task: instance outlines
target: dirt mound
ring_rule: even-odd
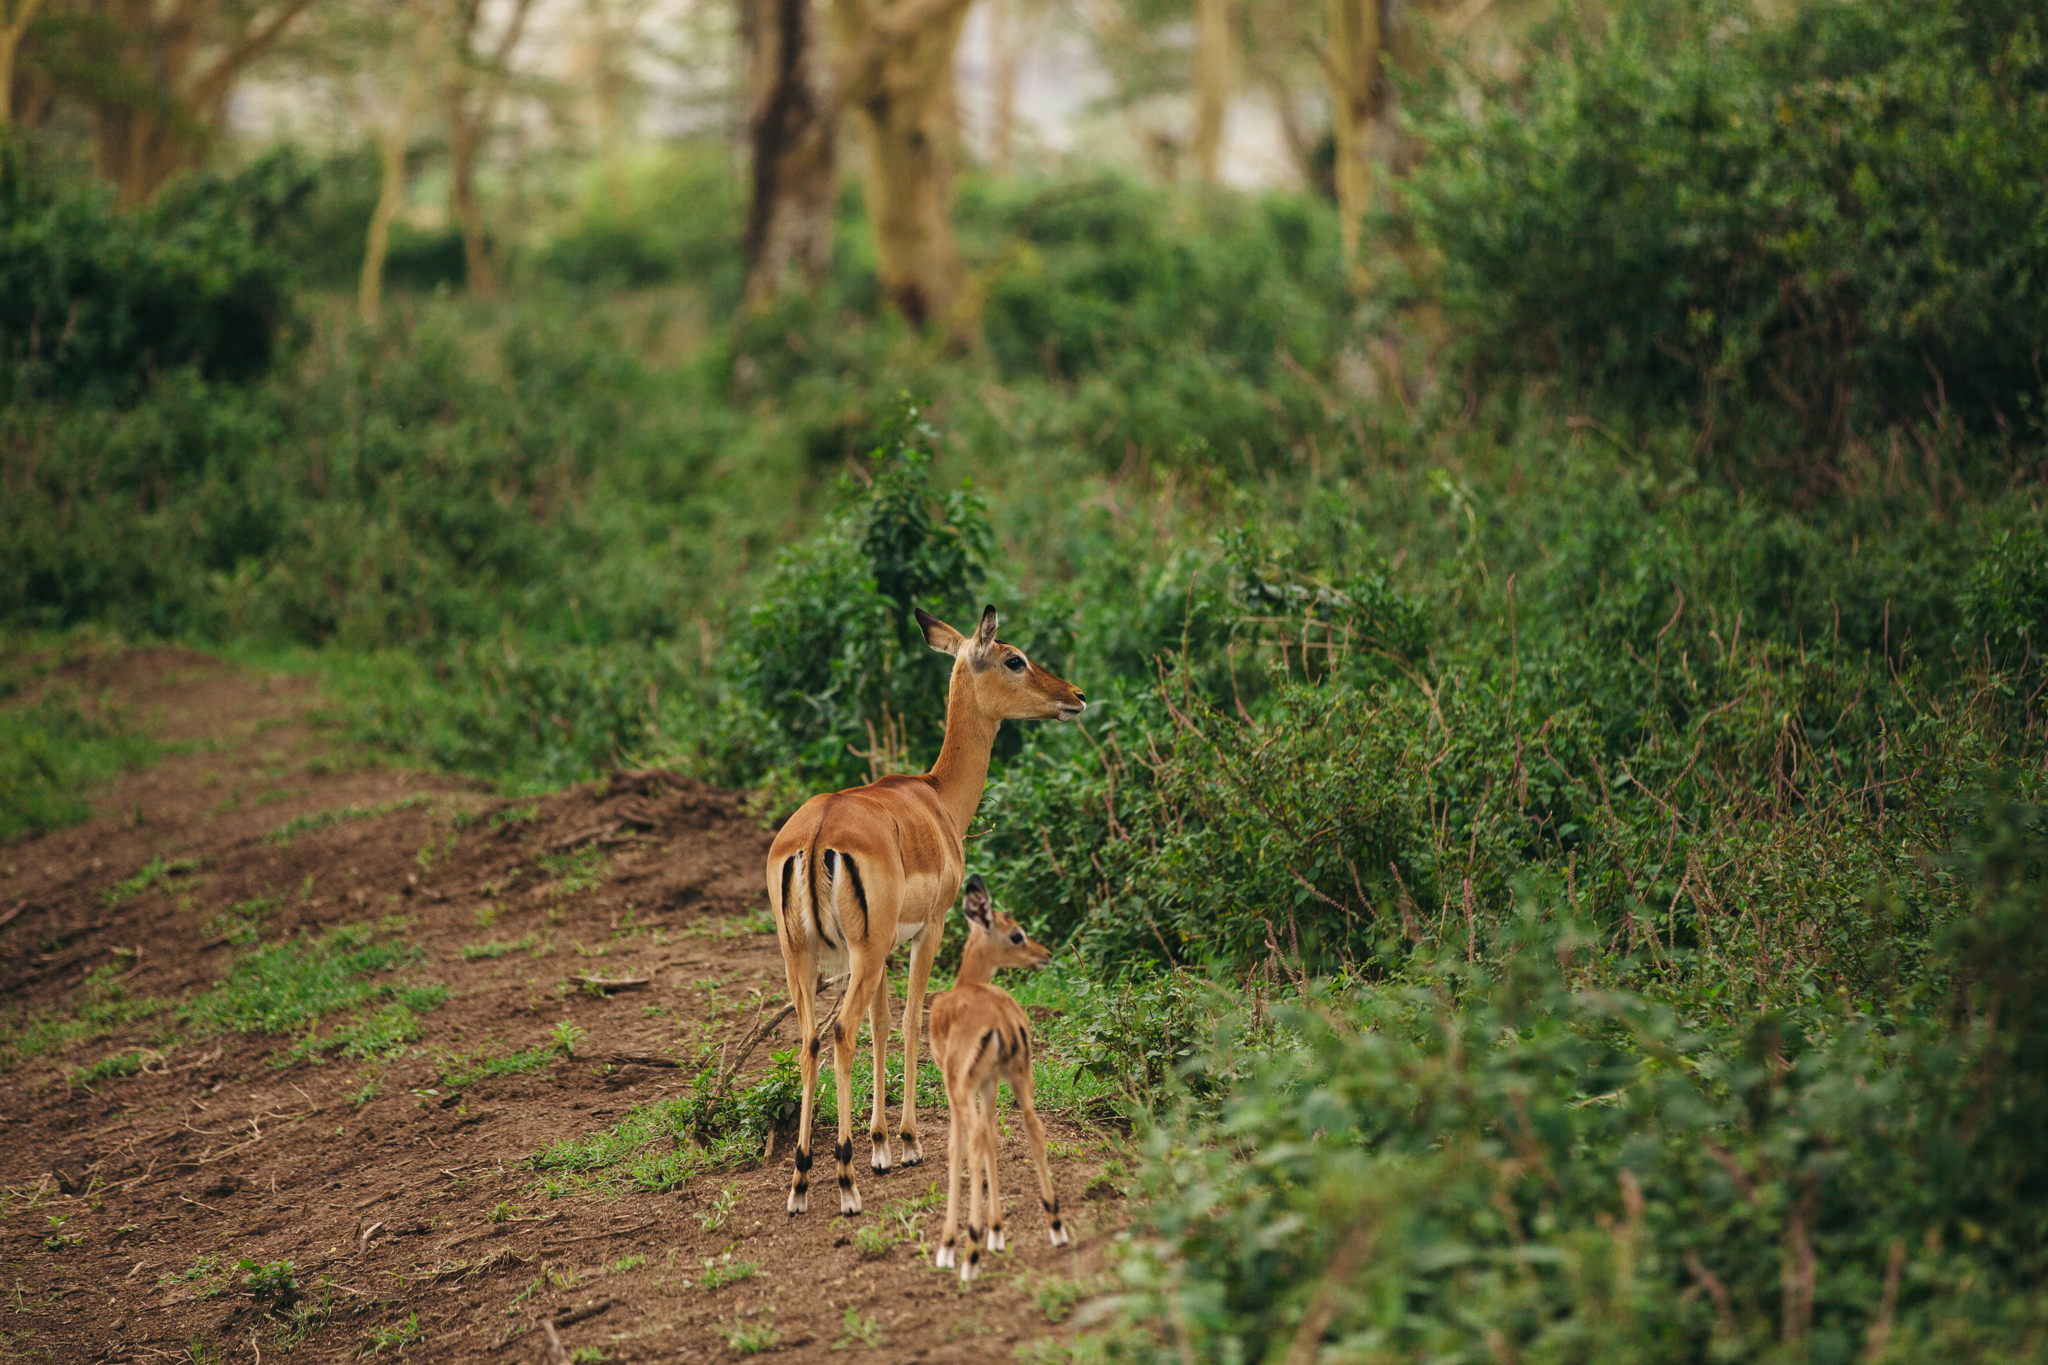
[[[1053,1120],[1056,1176],[1078,1237],[1072,1250],[1048,1248],[1021,1143],[1007,1144],[1003,1172],[1012,1248],[969,1293],[919,1258],[916,1237],[935,1238],[940,1212],[913,1207],[944,1173],[944,1096],[922,1095],[927,1164],[863,1180],[868,1216],[784,1215],[788,1159],[710,1171],[665,1194],[602,1179],[565,1182],[551,1198],[527,1159],[544,1147],[604,1130],[643,1103],[688,1092],[691,1049],[730,1043],[756,1019],[742,1001],[784,984],[759,877],[769,838],[733,795],[659,773],[623,774],[538,800],[502,801],[457,780],[394,770],[319,726],[317,686],[303,677],[256,677],[200,654],[166,649],[99,656],[68,666],[76,681],[112,693],[179,751],[95,794],[95,819],[67,831],[0,846],[0,981],[9,1015],[0,1031],[0,1225],[15,1309],[0,1329],[22,1355],[59,1360],[255,1358],[287,1349],[302,1358],[546,1359],[544,1317],[580,1359],[733,1358],[753,1339],[786,1357],[986,1358],[1037,1335],[1095,1272],[1120,1208],[1099,1175],[1112,1147],[1098,1134]],[[220,1031],[232,1008],[305,1012],[300,992],[346,987],[305,945],[381,955],[376,997],[269,1034]],[[726,1255],[753,1275],[707,1289],[705,1260]],[[415,1033],[349,1034],[341,1018]],[[564,989],[578,976],[631,988]]]

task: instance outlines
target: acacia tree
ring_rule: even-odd
[[[953,66],[969,0],[897,0],[884,6],[871,0],[831,0],[833,27],[842,52],[837,85],[837,105],[853,114],[866,151],[865,191],[877,248],[881,284],[894,305],[913,325],[938,327],[951,347],[971,347],[978,330],[966,289],[967,277],[950,217],[950,194],[958,143]]]
[[[369,130],[379,165],[379,192],[368,227],[358,283],[358,313],[366,324],[380,322],[384,272],[391,228],[402,205],[406,184],[407,154],[415,127],[436,84],[445,79],[446,45],[453,0],[391,0],[363,14],[375,36],[363,47],[377,55],[344,82],[345,97]]]
[[[168,0],[89,0],[85,10],[108,47],[103,60],[115,66],[84,91],[90,109],[95,160],[99,173],[116,186],[124,207],[144,204],[174,172],[196,164],[210,147],[235,84],[307,8],[313,0]]]
[[[1231,0],[1195,0],[1196,39],[1195,68],[1196,122],[1190,145],[1200,182],[1211,185],[1217,181],[1224,123],[1233,82],[1235,61]]]
[[[1372,199],[1374,165],[1393,175],[1403,170],[1394,91],[1389,68],[1405,68],[1413,59],[1414,43],[1404,0],[1328,0],[1327,45],[1319,52],[1328,84],[1335,145],[1334,181],[1339,210],[1343,263],[1354,277],[1361,268],[1360,248],[1363,219]]]
[[[0,127],[6,126],[11,119],[15,65],[22,40],[41,6],[41,0],[13,0],[11,7],[0,3]]]
[[[752,99],[748,122],[753,180],[744,240],[747,304],[762,310],[793,285],[814,286],[829,271],[832,245],[832,218],[837,185],[835,100],[823,83],[822,64],[816,56],[817,17],[811,0],[743,0],[743,36],[750,60]]]
[[[488,136],[499,97],[509,74],[509,62],[522,37],[532,0],[514,0],[511,12],[488,53],[479,48],[483,0],[454,0],[449,64],[444,93],[450,164],[449,210],[460,226],[464,252],[466,286],[471,295],[486,296],[495,292],[497,281],[475,185],[476,164],[483,142]]]

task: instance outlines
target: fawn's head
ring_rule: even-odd
[[[920,608],[914,612],[930,648],[955,658],[955,680],[963,676],[976,706],[989,719],[1073,719],[1085,708],[1085,697],[1071,684],[1031,662],[1019,648],[997,640],[998,614],[994,605],[988,605],[973,635],[965,635]]]
[[[995,910],[988,889],[978,873],[969,879],[965,887],[965,912],[969,925],[969,940],[963,955],[961,976],[965,979],[970,975],[970,963],[977,978],[985,982],[993,971],[1004,968],[1018,968],[1035,971],[1048,966],[1051,960],[1050,951],[1030,938],[1014,919]]]

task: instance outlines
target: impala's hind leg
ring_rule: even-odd
[[[879,974],[869,1013],[873,1059],[873,1088],[870,1129],[872,1170],[878,1174],[887,1173],[891,1164],[886,1124],[887,1095],[886,1056],[890,1027],[889,992],[885,961],[883,971]]]
[[[856,948],[851,957],[851,971],[845,997],[832,1028],[838,1126],[838,1139],[835,1151],[842,1215],[855,1215],[862,1211],[861,1198],[852,1172],[852,1065],[859,1023],[880,983],[885,959],[879,954],[865,953]]]
[[[926,988],[931,968],[939,947],[943,926],[942,921],[927,928],[912,944],[902,1029],[904,1044],[904,1085],[900,1137],[902,1146],[901,1161],[905,1166],[917,1164],[923,1159],[917,1119],[917,1083],[920,1035],[922,1031]]]
[[[980,1127],[982,1140],[981,1159],[988,1189],[990,1217],[987,1227],[986,1245],[989,1251],[1002,1251],[1007,1247],[1002,1222],[1001,1204],[997,1180],[997,1159],[1000,1136],[997,1102],[997,1082],[992,1076],[981,1088]]]
[[[790,1216],[806,1211],[811,1167],[815,1093],[821,1044],[815,1016],[815,968],[806,939],[790,930],[791,888],[802,885],[802,857],[797,854],[786,860],[780,879],[781,896],[775,896],[777,879],[770,876],[770,894],[775,897],[785,963],[787,989],[796,1013],[799,1044],[801,1091],[794,1170],[787,1205]]]
[[[953,1112],[962,1116],[964,1156],[968,1179],[969,1201],[969,1217],[965,1240],[966,1256],[959,1269],[964,1283],[978,1277],[982,1252],[982,1151],[984,1115],[971,1094],[962,1094]],[[966,1089],[964,1076],[962,1090]]]
[[[1011,1080],[1029,1142],[1039,1181],[1042,1205],[1048,1217],[1050,1241],[1053,1246],[1066,1245],[1070,1238],[1062,1222],[1057,1195],[1050,1176],[1044,1126],[1035,1109],[1033,1080],[1027,1057],[1025,1066]]]

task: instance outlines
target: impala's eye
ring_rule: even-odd
[[[1025,936],[1021,931],[1011,933],[1011,943],[1018,945],[1024,944]]]
[[[1021,656],[1013,655],[1006,660],[1006,667],[1015,672],[1022,672],[1026,666],[1025,661]]]

